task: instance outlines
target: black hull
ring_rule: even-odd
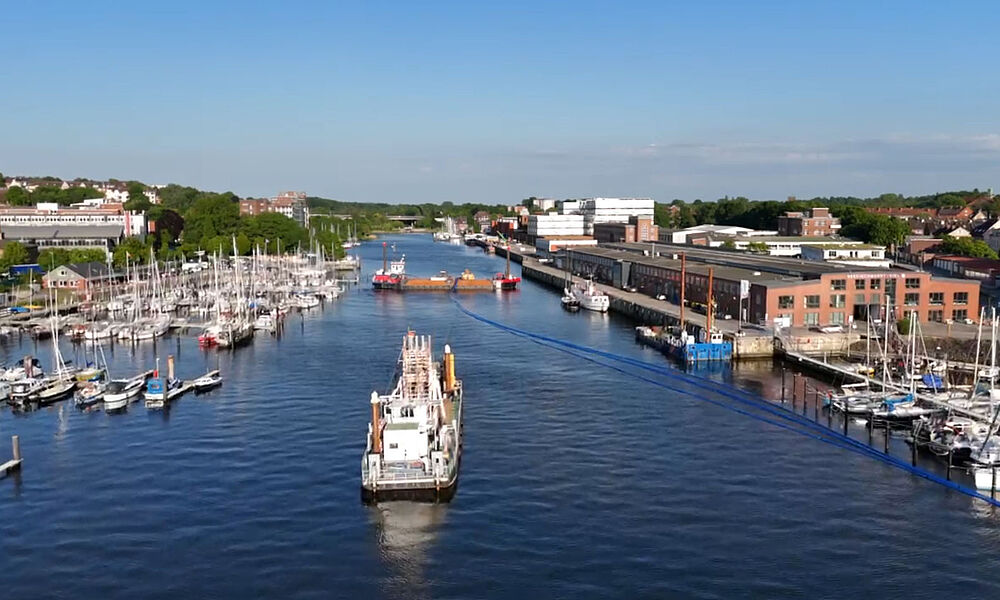
[[[373,283],[372,286],[374,290],[395,290],[399,289],[399,284],[393,283]]]
[[[361,486],[361,499],[363,503],[369,505],[381,502],[404,501],[431,503],[446,503],[451,501],[457,491],[458,483],[457,478],[454,483],[448,487],[411,489],[381,489],[374,491]]]
[[[502,282],[500,285],[500,289],[504,291],[516,291],[518,283],[516,282]]]

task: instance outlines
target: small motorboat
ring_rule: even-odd
[[[75,379],[68,378],[66,379],[58,378],[48,382],[40,389],[35,393],[34,398],[40,404],[47,404],[55,402],[67,397],[74,391],[77,383]]]
[[[129,402],[140,394],[147,378],[143,375],[128,379],[116,379],[108,383],[103,395],[104,405],[105,411],[113,411],[122,409],[127,406]]]
[[[192,383],[197,392],[205,392],[221,385],[223,380],[218,370],[216,370],[194,380]]]
[[[571,294],[562,296],[561,300],[561,304],[564,309],[568,311],[573,312],[579,311],[581,307],[580,302],[574,295]]]
[[[107,382],[99,381],[90,381],[77,390],[74,401],[76,406],[82,408],[90,407],[100,402],[108,386]]]

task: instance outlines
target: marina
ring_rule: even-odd
[[[101,541],[132,532],[153,531],[160,543],[128,549],[142,576],[136,594],[162,589],[231,597],[276,593],[287,585],[255,576],[264,562],[319,594],[333,584],[353,594],[380,598],[383,585],[433,585],[441,595],[468,595],[467,584],[434,574],[432,565],[477,553],[471,574],[492,582],[493,598],[515,593],[579,595],[584,586],[627,586],[625,578],[649,574],[649,548],[677,565],[657,567],[664,595],[690,595],[702,577],[723,594],[768,593],[749,576],[777,561],[786,566],[784,580],[802,593],[823,598],[828,582],[878,576],[887,586],[916,585],[930,597],[963,584],[979,596],[993,593],[995,517],[988,505],[877,460],[726,410],[756,399],[811,423],[911,465],[908,430],[874,428],[825,408],[824,399],[840,382],[803,369],[793,392],[795,364],[756,360],[689,367],[635,341],[636,322],[613,312],[563,311],[558,288],[527,281],[517,294],[382,294],[360,284],[314,309],[289,312],[280,335],[257,336],[232,352],[198,346],[199,329],[174,329],[153,341],[105,344],[108,367],[116,380],[138,376],[172,353],[182,378],[219,369],[226,382],[203,396],[187,394],[161,410],[147,410],[140,400],[114,412],[78,410],[69,399],[27,412],[0,411],[0,434],[17,433],[29,462],[0,485],[0,512],[16,515],[20,525],[0,524],[14,575],[7,588],[15,593],[42,576],[40,556],[57,556],[79,573],[71,588],[80,595],[103,589],[114,576],[94,567],[128,545]],[[406,323],[421,323],[417,333],[433,336],[436,358],[447,343],[458,356],[456,372],[475,408],[465,415],[461,487],[449,504],[359,503],[360,459],[371,417],[371,391],[390,395]],[[415,235],[388,237],[417,272],[470,268],[480,273],[501,270],[505,258]],[[670,391],[590,362],[604,358],[555,350],[477,322],[457,309],[455,302],[473,313],[515,327],[658,367],[656,373],[622,362],[619,367],[670,386]],[[0,345],[9,365],[29,354],[51,369],[51,341],[13,335]],[[956,484],[974,488],[976,476],[920,449],[916,467]],[[735,542],[721,532],[748,524],[755,541],[738,542],[745,556],[720,578],[713,559]],[[868,543],[873,531],[884,532],[887,545],[910,547],[909,570],[887,572],[884,552]],[[835,552],[842,543],[854,548],[820,578],[796,556]],[[79,546],[57,549],[49,535],[54,528],[90,532]],[[508,578],[510,567],[535,572],[540,560],[549,566],[544,586]],[[190,574],[180,582],[155,565],[163,547],[178,548],[171,565]],[[962,545],[945,554],[936,551],[959,529],[977,538],[979,549]],[[87,345],[60,341],[68,364],[86,366]],[[381,266],[381,242],[363,242],[358,250],[373,270]],[[279,549],[294,542],[325,550],[292,558]],[[898,518],[903,505],[925,516],[920,522]],[[110,461],[118,462],[113,486],[104,485]],[[621,565],[622,575],[598,574],[607,564]],[[766,558],[749,551],[760,543],[773,549]],[[322,387],[333,366],[338,364],[336,384]],[[332,554],[353,556],[345,565],[327,560]],[[670,577],[675,568],[694,575],[694,580]],[[475,541],[489,527],[490,542]],[[182,485],[193,494],[170,493]],[[87,506],[68,500],[88,497]]]

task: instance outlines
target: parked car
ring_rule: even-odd
[[[658,300],[662,300],[663,301],[667,300],[667,298],[664,294],[660,294],[656,296],[657,301]]]

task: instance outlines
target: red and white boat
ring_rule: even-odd
[[[387,255],[387,244],[383,241],[383,267],[375,272],[372,279],[372,284],[374,289],[395,289],[399,288],[405,274],[405,253],[400,259],[389,262]]]
[[[510,247],[508,243],[506,250],[506,267],[505,272],[496,274],[493,279],[494,290],[512,291],[517,289],[517,285],[520,283],[521,279],[519,276],[512,276],[510,270]]]

